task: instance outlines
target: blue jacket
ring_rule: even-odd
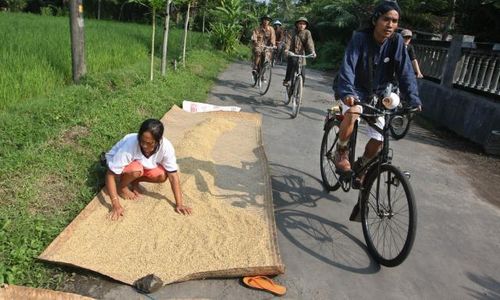
[[[353,36],[345,52],[344,58],[339,72],[338,81],[336,85],[336,94],[343,99],[349,95],[353,95],[361,101],[367,101],[370,95],[369,86],[368,56],[370,52],[370,47],[372,48],[371,53],[374,55],[373,60],[374,67],[373,84],[374,93],[378,94],[384,90],[388,83],[392,82],[396,79],[403,97],[408,100],[412,106],[422,105],[420,101],[415,73],[401,35],[398,33],[392,38],[386,39],[381,46],[373,39],[373,31],[367,30],[365,31],[357,31]],[[395,78],[390,74],[395,72]]]

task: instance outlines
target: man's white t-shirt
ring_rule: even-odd
[[[170,141],[163,137],[158,151],[148,158],[145,157],[141,151],[137,133],[133,133],[127,135],[115,145],[112,148],[106,155],[106,158],[109,170],[116,174],[121,174],[126,166],[135,160],[139,161],[145,169],[154,169],[160,164],[169,172],[174,172],[178,170],[178,167],[176,161],[175,151]]]

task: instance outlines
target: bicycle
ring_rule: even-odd
[[[257,76],[254,76],[254,82],[252,86],[258,86],[260,95],[262,95],[266,94],[269,89],[271,81],[272,73],[272,69],[267,53],[270,49],[274,49],[276,47],[270,46],[264,46],[264,51],[262,54],[264,57],[264,59],[261,59],[260,67]]]
[[[279,65],[281,65],[283,62],[283,57],[284,43],[280,41],[279,46],[278,46],[274,49],[272,58],[271,63],[272,63],[271,66],[273,67],[278,64]]]
[[[391,115],[413,113],[417,109],[410,109],[395,111],[390,111],[367,104],[356,102],[356,104],[362,106],[364,112],[359,116],[384,136],[383,146],[380,152],[356,173],[344,174],[336,172],[333,159],[337,144],[340,124],[343,118],[340,108],[335,106],[328,110],[325,120],[324,131],[321,147],[321,174],[324,187],[331,192],[341,188],[347,193],[351,188],[359,190],[357,206],[361,219],[363,233],[369,253],[379,263],[385,266],[394,267],[402,263],[408,256],[412,248],[415,238],[417,222],[417,213],[413,190],[409,182],[410,174],[402,171],[392,164],[392,151],[389,147],[389,119]],[[349,160],[352,166],[354,162],[358,125],[358,120],[348,143],[349,153]],[[378,116],[383,116],[386,122],[383,129],[378,128],[375,123]],[[355,178],[360,174],[365,174],[363,182],[359,183]],[[354,208],[353,215],[357,214]]]
[[[304,80],[303,67],[303,60],[309,58],[313,58],[314,56],[313,54],[305,55],[298,55],[288,50],[288,56],[293,57],[299,58],[297,70],[295,72],[289,85],[286,89],[284,105],[288,105],[292,101],[292,118],[296,118],[299,112],[302,101],[303,85]]]

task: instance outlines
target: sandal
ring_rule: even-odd
[[[243,283],[249,287],[256,289],[261,290],[267,291],[275,295],[280,296],[284,295],[286,292],[286,287],[283,286],[276,283],[272,280],[269,278],[265,276],[254,276],[250,277],[244,277],[243,279]]]

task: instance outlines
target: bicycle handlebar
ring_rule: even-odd
[[[375,113],[355,113],[366,117],[377,117],[387,115],[403,115],[407,114],[416,113],[420,111],[420,107],[408,107],[398,110],[394,110],[390,111],[383,108],[382,109],[366,103],[364,103],[356,99],[354,102],[354,105],[359,105],[370,110],[374,112]]]
[[[288,51],[288,56],[302,58],[314,58],[314,55],[313,54],[303,55],[299,55],[294,53],[290,51]]]

